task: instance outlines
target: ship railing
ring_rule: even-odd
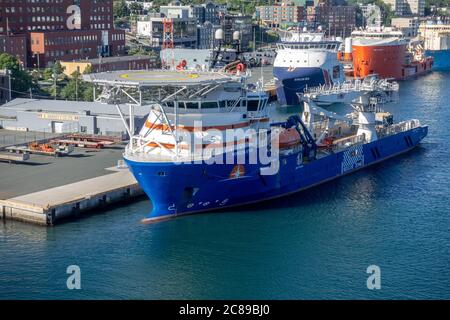
[[[399,84],[396,82],[391,82],[384,80],[377,80],[373,79],[369,81],[362,81],[358,79],[352,82],[347,82],[337,83],[325,85],[320,85],[316,87],[308,87],[304,89],[304,95],[322,95],[345,94],[351,92],[358,92],[365,91],[370,92],[379,90],[388,92],[393,90],[394,92],[399,90]]]
[[[421,125],[419,120],[414,119],[412,120],[402,122],[380,129],[377,133],[380,138],[396,134],[414,129],[420,127]]]
[[[148,152],[143,149],[138,150],[134,150],[130,147],[127,147],[124,152],[124,154],[128,159],[140,161],[146,160],[150,162],[185,163],[193,163],[207,161],[211,161],[222,155],[226,152],[226,148],[224,148],[219,151],[213,148],[209,149],[204,149],[194,152],[187,151],[176,155],[175,153],[171,154],[167,153],[164,154]],[[240,149],[239,152],[245,152],[245,149]]]
[[[338,151],[349,147],[355,145],[362,144],[366,142],[366,138],[364,134],[362,135],[356,135],[345,138],[339,139],[333,142],[333,151]]]
[[[356,80],[356,81],[352,83],[346,82],[332,84],[326,85],[322,85],[315,87],[305,88],[304,93],[307,94],[317,94],[324,95],[339,94],[346,93],[354,91],[361,91],[362,87],[362,84],[360,80]]]

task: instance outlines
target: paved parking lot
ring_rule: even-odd
[[[118,146],[97,151],[95,150],[76,148],[74,153],[67,157],[58,158],[46,156],[41,156],[32,154],[30,160],[23,164],[11,164],[4,162],[0,162],[0,198],[2,200],[44,190],[49,188],[56,187],[71,183],[112,173],[112,171],[104,170],[117,165],[118,160],[122,159],[123,146]]]

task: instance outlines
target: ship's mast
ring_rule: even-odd
[[[162,47],[163,51],[162,64],[164,68],[169,61],[170,64],[170,69],[174,69],[175,67],[174,48],[174,38],[173,19],[169,18],[164,18],[163,21],[163,42]]]

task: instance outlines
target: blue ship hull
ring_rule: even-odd
[[[142,188],[152,201],[153,208],[146,221],[153,221],[191,213],[195,213],[268,200],[297,192],[342,176],[400,154],[410,150],[417,146],[428,133],[428,127],[423,126],[391,136],[386,137],[371,143],[353,146],[341,152],[329,155],[307,163],[303,163],[301,154],[295,153],[280,158],[280,169],[278,175],[266,176],[260,174],[261,165],[245,165],[245,174],[238,178],[231,178],[230,174],[236,166],[232,165],[180,164],[168,163],[138,162],[125,159],[126,162]]]
[[[425,52],[426,56],[432,56],[434,59],[433,69],[437,70],[450,69],[450,50],[438,50],[434,51],[428,50]]]
[[[310,87],[316,87],[320,85],[324,85],[326,82],[323,69],[318,67],[306,68],[297,68],[292,71],[285,67],[274,67],[273,70],[277,91],[278,101],[283,105],[299,105],[299,99],[296,93],[303,93],[305,88]]]

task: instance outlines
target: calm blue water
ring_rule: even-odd
[[[450,298],[450,158],[448,121],[450,117],[450,73],[434,73],[401,84],[401,103],[385,107],[396,113],[397,119],[418,118],[430,126],[430,134],[423,144],[414,151],[371,168],[299,194],[261,205],[248,207],[226,212],[185,217],[153,225],[142,225],[138,222],[150,209],[149,203],[144,201],[49,229],[13,222],[0,225],[0,298],[41,299],[47,298],[166,299],[303,299],[349,298],[368,299]],[[66,267],[73,264],[80,266],[82,291],[66,290]],[[366,267],[374,264],[381,267],[381,291],[369,291],[366,286]]]

